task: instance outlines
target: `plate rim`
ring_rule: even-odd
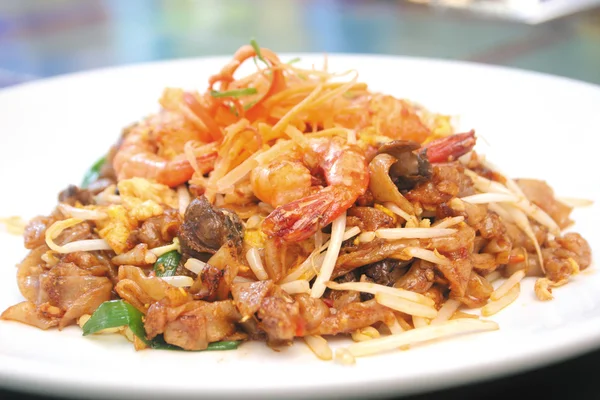
[[[500,377],[551,364],[575,357],[600,346],[600,328],[596,331],[587,330],[578,341],[565,343],[558,346],[558,353],[544,354],[543,361],[524,358],[528,362],[516,368],[513,359],[510,368],[504,364],[511,364],[511,359],[499,364],[500,373],[493,369],[486,372],[481,371],[477,378],[472,377],[461,379],[444,380],[427,388],[427,390],[442,389],[466,383],[473,383]],[[569,85],[576,85],[586,89],[600,92],[600,85],[571,78],[516,68],[464,61],[435,58],[396,56],[387,54],[328,53],[329,58],[386,60],[397,62],[404,62],[449,65],[461,68],[468,67],[494,72],[514,74],[539,78],[554,81],[560,81]],[[206,56],[146,62],[94,69],[44,78],[7,87],[0,90],[0,98],[22,90],[36,90],[36,86],[42,86],[49,83],[60,84],[60,82],[75,79],[93,79],[105,74],[120,74],[125,71],[145,68],[177,66],[204,61],[217,62],[230,60],[230,56],[222,55]],[[48,386],[41,388],[34,386],[24,387],[19,377],[11,373],[8,362],[0,362],[0,383],[8,387],[40,393],[47,392],[48,388],[57,390],[52,393],[69,394],[65,390],[72,391],[67,385],[74,382],[67,380],[59,384],[56,380],[47,382]],[[109,392],[105,386],[98,386],[90,395],[99,397],[108,394],[123,396],[139,395],[140,387],[120,388],[118,392]],[[277,53],[281,58],[294,57],[323,58],[323,53]],[[143,394],[150,397],[165,395],[174,396],[178,393],[157,393],[149,387]],[[402,394],[411,394],[421,391],[414,385],[402,386]],[[379,394],[398,388],[398,386],[382,384]],[[235,396],[242,393],[229,393],[209,392],[209,396]],[[47,379],[46,375],[36,375],[32,373],[29,377],[30,382],[34,380]],[[310,392],[303,393],[303,397],[317,393],[318,387],[312,386]],[[250,394],[264,398],[265,392],[244,393],[245,397]],[[0,360],[11,361],[12,357],[0,354]],[[186,398],[193,393],[184,391],[179,394]],[[277,396],[280,392],[274,391],[269,393],[269,397]],[[359,382],[353,389],[358,390],[365,382]],[[582,341],[594,343],[585,346],[581,345]],[[77,381],[75,387],[86,383]],[[332,398],[340,393],[330,393]],[[319,391],[319,395],[328,394]],[[592,266],[597,267],[596,263]]]

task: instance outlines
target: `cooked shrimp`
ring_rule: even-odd
[[[316,187],[310,188],[313,193],[278,207],[263,221],[262,230],[269,235],[279,237],[287,241],[300,241],[306,239],[316,232],[318,228],[327,225],[354,204],[357,198],[366,191],[369,181],[369,175],[366,160],[361,150],[345,143],[345,139],[338,137],[329,138],[313,139],[309,142],[311,150],[304,155],[304,164],[312,171],[322,171],[327,186],[322,188]]]
[[[289,158],[274,161],[268,164],[257,167],[252,171],[251,176],[252,191],[260,200],[273,206],[278,207],[309,195],[311,186],[312,178],[310,171],[301,161]]]
[[[428,160],[432,163],[441,163],[455,160],[472,150],[476,143],[475,133],[473,130],[466,133],[457,134],[435,140],[422,147],[426,152]]]
[[[200,141],[199,131],[181,114],[169,111],[161,111],[135,126],[127,133],[114,157],[113,166],[119,180],[140,177],[151,179],[171,187],[175,187],[188,181],[194,173],[194,169],[184,154],[184,146],[189,141]],[[217,154],[216,149],[201,155],[196,155],[198,168],[200,172],[204,174],[212,170]]]

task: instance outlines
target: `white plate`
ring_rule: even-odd
[[[592,267],[566,286],[555,290],[556,300],[544,303],[535,300],[530,281],[525,282],[519,301],[493,318],[502,326],[499,331],[464,337],[359,360],[353,367],[318,361],[301,342],[283,352],[274,352],[261,343],[243,344],[239,350],[219,353],[192,353],[161,351],[137,351],[120,336],[82,337],[78,327],[46,332],[16,323],[0,321],[0,385],[38,392],[97,397],[107,396],[156,398],[229,397],[350,396],[415,393],[470,382],[539,366],[579,354],[600,345],[600,275]],[[547,178],[559,195],[595,199],[595,206],[575,211],[576,229],[589,240],[597,256],[599,252],[600,190],[596,144],[599,131],[596,112],[600,107],[600,87],[549,76],[463,63],[374,56],[335,55],[328,58],[332,70],[357,69],[371,88],[418,101],[436,111],[461,115],[461,128],[475,128],[482,139],[477,147],[511,176]],[[55,204],[57,193],[69,183],[79,183],[85,169],[108,149],[125,125],[157,109],[157,101],[165,85],[205,89],[207,78],[224,64],[225,58],[209,58],[109,69],[46,80],[0,91],[0,161],[3,189],[0,199],[0,214],[30,216],[48,213]],[[14,266],[24,255],[21,239],[0,232],[3,260],[0,284],[0,311],[22,299],[16,287]],[[304,63],[321,63],[321,57],[302,55]]]

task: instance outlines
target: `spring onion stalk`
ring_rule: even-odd
[[[216,98],[231,97],[239,97],[248,95],[252,95],[257,93],[257,89],[255,88],[244,88],[242,89],[237,89],[225,91],[217,91],[213,90],[210,92],[212,97]]]
[[[172,250],[160,256],[155,263],[153,268],[155,272],[157,277],[169,277],[174,276],[179,265],[181,257],[180,253],[175,250]]]
[[[89,169],[85,174],[81,186],[82,188],[86,188],[92,183],[96,181],[99,177],[101,169],[106,162],[106,157],[104,156],[95,162]]]
[[[234,350],[238,348],[242,341],[221,341],[219,342],[209,343],[207,348],[200,351],[217,351]],[[180,351],[184,349],[177,346],[170,344],[166,343],[161,335],[159,335],[151,341],[147,342],[148,346],[153,349],[168,350],[176,350]]]
[[[251,45],[255,51],[257,58],[264,63],[267,64],[267,63],[263,56],[262,56],[260,47],[256,41],[255,39],[251,39],[250,42]]]
[[[141,339],[145,341],[145,331],[142,318],[143,314],[130,304],[122,300],[115,300],[102,303],[96,310],[82,328],[84,337],[107,328],[114,328],[128,325],[132,332]]]

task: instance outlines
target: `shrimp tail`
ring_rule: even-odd
[[[326,187],[322,191],[297,200],[281,206],[275,209],[262,223],[262,231],[269,236],[278,237],[286,241],[292,242],[296,242],[304,240],[316,233],[320,226],[325,226],[331,222],[333,216],[338,216],[335,197],[333,187]]]
[[[476,143],[476,139],[474,130],[471,131],[446,137],[432,141],[424,146],[422,151],[426,152],[429,162],[434,163],[441,163],[455,160],[472,150]]]

